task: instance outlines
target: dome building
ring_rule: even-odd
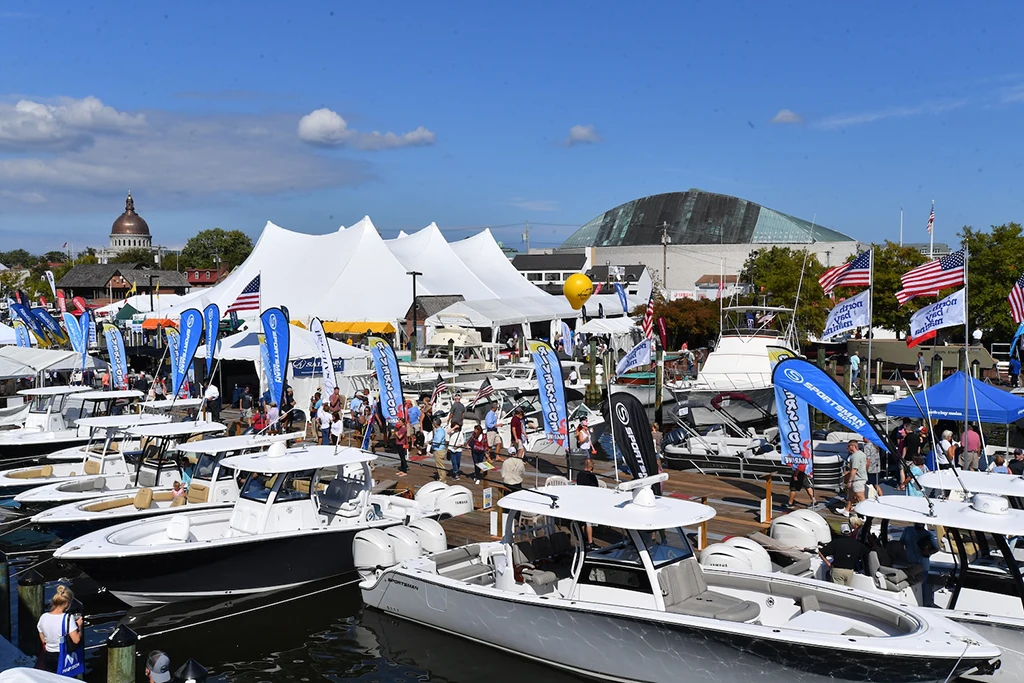
[[[145,249],[155,252],[156,250],[152,244],[152,238],[148,224],[135,210],[133,197],[129,191],[126,199],[124,212],[114,221],[111,229],[109,247],[98,251],[97,255],[100,263],[107,263],[121,252],[128,249]]]
[[[631,201],[604,212],[576,231],[559,247],[558,251],[584,251],[594,265],[618,265],[643,264],[648,267],[656,284],[674,298],[688,297],[697,298],[706,295],[708,281],[714,280],[713,294],[717,296],[717,283],[724,272],[727,296],[731,287],[739,287],[736,278],[750,254],[758,249],[779,246],[811,250],[824,265],[840,263],[861,248],[859,242],[839,232],[740,198],[694,189],[686,191],[653,195]]]

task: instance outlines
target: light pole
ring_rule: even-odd
[[[663,222],[662,229],[663,260],[663,270],[662,274],[663,280],[663,288],[665,291],[667,296],[668,289],[667,276],[667,246],[671,243],[671,239],[668,233],[668,226],[667,222]]]
[[[417,359],[416,339],[417,335],[417,305],[416,282],[416,278],[424,274],[421,272],[408,270],[406,274],[412,276],[412,327],[410,335],[411,353],[411,359],[414,363]]]
[[[221,262],[221,258],[218,252],[214,256],[215,271],[214,282],[215,285],[219,277]]]

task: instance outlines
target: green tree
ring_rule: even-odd
[[[796,330],[799,338],[804,341],[808,335],[819,335],[823,329],[830,305],[822,304],[826,300],[817,279],[825,270],[815,254],[807,254],[805,250],[786,247],[774,247],[753,252],[746,262],[740,276],[740,281],[753,284],[755,302],[762,296],[768,297],[767,303],[771,305],[792,308],[800,288],[800,297],[796,312]],[[801,286],[801,271],[803,275]]]
[[[10,268],[14,268],[18,266],[29,266],[37,261],[37,258],[24,249],[18,249],[5,252],[0,252],[0,263]]]
[[[133,247],[122,251],[111,261],[115,263],[133,263],[151,267],[155,267],[154,256],[152,252],[148,249],[143,247]]]
[[[1017,327],[1012,319],[1007,297],[1015,281],[1021,274],[1024,263],[1024,230],[1019,223],[1010,223],[993,227],[988,233],[965,226],[959,234],[968,244],[968,307],[969,325],[972,330],[976,327],[988,331],[987,337],[993,340],[1009,341]]]
[[[893,332],[899,337],[905,336],[909,330],[910,316],[920,308],[934,301],[929,298],[916,298],[900,307],[895,295],[902,287],[901,276],[928,259],[913,247],[906,247],[887,240],[883,245],[871,245],[874,250],[874,266],[872,304],[873,322],[875,326],[884,328]],[[841,287],[836,289],[836,298],[846,298],[859,292],[861,288],[851,288]]]
[[[68,261],[68,256],[65,252],[53,250],[55,251],[49,251],[44,254],[42,258],[44,261],[52,263],[63,263]]]
[[[188,241],[181,253],[181,267],[186,268],[215,268],[215,257],[219,256],[224,266],[233,267],[243,262],[249,255],[253,248],[252,240],[244,233],[238,230],[226,231],[220,228],[215,228],[202,231]]]
[[[703,347],[716,340],[719,333],[720,322],[718,301],[712,300],[702,300],[680,299],[673,301],[668,301],[662,297],[660,290],[655,289],[654,312],[655,322],[660,316],[665,322],[668,349],[679,349],[684,342],[691,348]],[[643,317],[647,306],[640,306],[633,311],[633,315]]]

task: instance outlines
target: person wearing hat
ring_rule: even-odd
[[[854,575],[860,562],[865,561],[869,553],[869,548],[863,543],[853,537],[850,524],[843,522],[840,528],[841,536],[833,537],[831,541],[820,548],[819,554],[830,570],[833,583],[850,587]]]
[[[170,669],[171,665],[169,657],[162,651],[158,650],[154,650],[149,655],[147,659],[145,671],[147,679],[150,683],[168,683],[171,679],[171,674]]]
[[[485,417],[484,425],[487,436],[489,451],[489,455],[492,459],[496,457],[501,461],[500,455],[499,436],[498,432],[499,422],[497,411],[499,406],[497,401],[491,401],[490,408]]]
[[[1017,447],[1013,452],[1013,457],[1007,465],[1010,471],[1010,473],[1019,476],[1024,476],[1024,451]]]

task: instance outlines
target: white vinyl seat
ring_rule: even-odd
[[[319,499],[321,513],[329,515],[338,515],[347,517],[356,516],[368,494],[362,482],[338,477],[332,480]]]
[[[739,599],[728,595],[709,590],[701,569],[696,558],[691,557],[661,570],[658,575],[659,582],[667,611],[676,613],[735,622],[748,622],[760,616],[760,607],[756,603]]]

